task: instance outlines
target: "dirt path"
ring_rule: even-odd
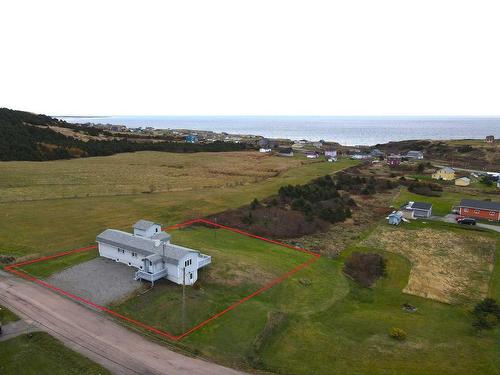
[[[129,374],[154,375],[165,374],[172,375],[183,374],[230,375],[243,374],[241,372],[177,353],[170,350],[163,346],[154,343],[112,321],[104,315],[91,310],[40,286],[4,273],[0,270],[0,303],[13,311],[29,324],[49,333],[61,341],[68,347],[88,357],[116,374]]]

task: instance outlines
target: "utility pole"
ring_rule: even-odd
[[[186,310],[185,301],[185,266],[183,269],[183,274],[182,293],[182,313],[181,311],[182,317],[182,331],[185,332],[185,314]]]
[[[216,227],[218,226],[214,227],[214,236],[216,240],[217,237],[217,231],[218,227]],[[217,225],[217,217],[216,218],[215,216],[214,221]]]

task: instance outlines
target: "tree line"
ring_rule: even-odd
[[[182,153],[240,151],[253,148],[253,146],[243,143],[224,142],[218,141],[206,144],[195,144],[169,141],[161,142],[135,142],[124,139],[118,140],[90,140],[86,142],[75,138],[66,136],[50,129],[48,125],[54,125],[74,128],[78,126],[44,115],[35,114],[27,112],[11,110],[6,108],[0,108],[0,161],[12,161],[16,160],[31,161],[39,161],[74,158],[79,157],[106,156],[125,152],[148,151],[156,151]]]

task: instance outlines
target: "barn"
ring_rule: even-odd
[[[460,215],[474,218],[479,219],[500,221],[500,202],[466,199],[462,199],[458,207]]]

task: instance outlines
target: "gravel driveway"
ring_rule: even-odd
[[[77,296],[84,298],[101,305],[106,305],[125,297],[141,287],[141,282],[134,280],[135,268],[105,258],[99,257],[94,259],[74,266],[52,275],[46,279],[47,282]]]

